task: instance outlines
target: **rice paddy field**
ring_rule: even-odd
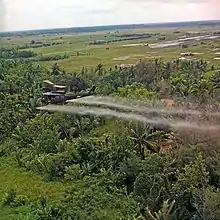
[[[35,35],[33,36],[25,36],[25,34],[21,36],[3,37],[1,40],[1,46],[14,47],[18,46],[23,50],[30,50],[37,54],[37,56],[49,56],[66,55],[65,59],[49,61],[40,61],[41,65],[51,66],[52,64],[57,63],[63,68],[70,72],[78,71],[83,67],[96,67],[100,62],[104,67],[108,68],[123,64],[134,64],[142,60],[158,58],[161,58],[165,60],[179,59],[204,59],[214,64],[218,65],[220,62],[220,37],[219,30],[220,26],[217,25],[213,26],[209,26],[182,28],[153,28],[120,30],[102,31],[78,33],[59,34],[61,33]],[[185,56],[184,53],[190,54],[190,56]],[[39,47],[35,45],[40,45]]]

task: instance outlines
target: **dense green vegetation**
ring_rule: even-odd
[[[50,67],[42,65],[29,47],[23,49],[7,47],[0,50],[0,194],[1,200],[0,219],[45,220],[65,220],[70,219],[85,220],[89,219],[102,220],[117,220],[122,219],[129,220],[185,220],[216,220],[220,218],[219,204],[220,194],[220,150],[218,134],[201,133],[190,130],[180,131],[176,130],[162,131],[149,124],[121,120],[113,118],[107,118],[56,113],[48,113],[37,111],[36,107],[41,106],[42,82],[47,79],[59,84],[67,84],[75,91],[90,88],[94,83],[97,87],[97,94],[131,98],[137,100],[155,100],[171,97],[178,106],[192,105],[193,109],[204,110],[208,104],[212,104],[212,108],[218,107],[219,97],[220,69],[218,64],[209,63],[203,59],[191,61],[176,59],[172,60],[152,59],[139,61],[136,66],[128,68],[109,67],[97,62],[95,67],[87,68],[83,67],[80,71],[72,73],[57,64]],[[202,120],[218,120],[210,117]],[[192,116],[188,116],[187,120],[193,120]],[[33,45],[37,43],[29,41]]]

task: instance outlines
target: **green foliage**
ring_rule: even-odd
[[[66,154],[67,155],[60,153],[56,154],[53,154],[43,155],[39,157],[36,157],[34,161],[29,165],[31,168],[39,172],[43,175],[46,180],[55,180],[64,176],[65,168],[65,167],[70,166],[73,162],[73,160],[71,156]]]
[[[198,188],[202,189],[207,186],[208,182],[208,180],[207,178],[209,173],[207,171],[205,166],[205,162],[201,153],[196,157],[196,158],[194,162],[192,162],[184,167],[183,170],[183,172],[177,171],[177,179],[176,186],[181,187],[181,191],[183,189],[188,189],[192,190],[196,188]]]
[[[176,215],[180,218],[186,219],[188,218],[192,218],[193,216],[197,219],[198,218],[200,214],[197,208],[196,208],[201,202],[197,197],[196,195],[203,195],[205,190],[207,186],[208,188],[208,173],[206,169],[205,162],[203,158],[201,153],[199,153],[196,158],[194,162],[192,162],[189,164],[185,165],[182,171],[176,170],[176,176],[177,180],[174,185],[173,183],[172,190],[173,197],[176,201]]]
[[[65,180],[69,181],[73,181],[82,179],[85,173],[84,170],[81,169],[79,164],[73,164],[68,167],[66,167],[64,176]]]
[[[204,102],[204,97],[210,100],[219,100],[219,70],[209,69],[208,63],[202,60],[198,61],[185,61],[175,60],[167,62],[157,59],[140,62],[135,67],[127,68],[117,67],[107,70],[103,63],[97,63],[93,71],[84,66],[80,73],[69,73],[61,67],[61,63],[54,63],[50,69],[42,67],[33,61],[42,61],[66,59],[68,55],[61,55],[37,56],[34,52],[23,49],[38,47],[49,47],[54,43],[45,43],[32,40],[31,42],[14,49],[10,48],[0,50],[0,155],[0,181],[2,185],[0,191],[2,198],[2,211],[9,209],[16,213],[10,219],[57,220],[81,219],[85,220],[100,219],[126,220],[149,219],[155,220],[182,219],[198,219],[210,220],[219,219],[219,185],[220,175],[219,162],[220,154],[218,143],[213,143],[212,150],[204,143],[189,147],[184,143],[184,139],[175,133],[171,133],[169,129],[161,129],[142,123],[128,123],[121,120],[105,119],[97,117],[72,115],[57,113],[42,113],[37,111],[36,107],[41,105],[42,85],[43,80],[48,79],[59,84],[68,84],[71,92],[80,92],[88,88],[94,83],[97,87],[97,94],[145,101],[160,98],[166,96],[177,96],[181,98],[195,98],[200,103]],[[178,139],[176,147],[170,154],[160,153],[162,148],[161,143],[174,138]],[[77,51],[75,56],[77,60],[82,53]],[[57,41],[56,45],[63,44]],[[65,188],[65,194],[61,195]]]
[[[2,200],[2,204],[5,205],[11,205],[11,202],[12,204],[15,200],[16,196],[16,191],[15,190],[11,190],[7,192],[6,192]]]
[[[146,206],[148,206],[150,210],[157,210],[166,194],[168,189],[168,185],[167,180],[169,176],[169,170],[166,164],[166,163],[162,157],[156,154],[155,154],[148,156],[143,163],[141,172],[137,175],[134,185],[134,191],[136,198],[140,203],[142,208],[145,209]]]
[[[142,170],[142,164],[140,158],[136,157],[132,158],[130,158],[120,164],[119,170],[115,179],[115,182],[116,186],[120,187],[124,187],[125,186],[127,190],[127,193],[132,193],[134,189],[134,184],[136,179],[138,175]]]
[[[5,193],[4,197],[2,199],[2,204],[3,206],[7,206],[18,207],[26,205],[28,202],[28,198],[25,196],[21,195],[17,195],[17,192],[13,189]]]
[[[133,73],[131,69],[130,71],[124,70],[115,70],[115,71],[105,75],[98,80],[97,87],[97,93],[103,95],[108,95],[112,93],[117,91],[119,87],[123,87],[132,82],[133,78]]]
[[[23,214],[20,213],[14,217],[13,217],[9,220],[37,220],[37,216],[35,214],[29,213],[28,212]]]
[[[39,220],[48,219],[107,219],[134,219],[138,214],[138,206],[132,198],[127,196],[121,191],[116,188],[112,187],[107,183],[110,181],[103,176],[95,178],[86,178],[75,186],[68,189],[65,199],[59,204],[50,206],[46,206],[46,208],[39,207],[37,213]],[[101,182],[99,178],[102,178]]]
[[[159,148],[158,144],[157,144],[161,138],[163,132],[159,131],[155,131],[155,133],[150,125],[140,124],[139,123],[135,125],[134,128],[131,128],[131,133],[130,131],[129,138],[134,141],[133,142],[135,148],[141,158],[144,159],[147,154],[150,153],[158,153],[160,149]]]
[[[58,141],[59,143],[59,136],[57,126],[53,124],[53,122],[50,116],[44,115],[37,115],[33,120],[27,121],[23,124],[19,123],[13,133],[13,137],[17,144],[17,147],[22,148],[27,148],[27,147],[35,149],[37,153],[54,153],[58,150],[56,148]]]
[[[198,211],[200,214],[201,218],[207,220],[218,219],[220,214],[219,206],[220,204],[220,193],[219,189],[216,190],[210,187],[210,188],[205,189],[204,194],[203,196],[199,195],[197,196],[203,201],[201,201],[203,205],[197,207]]]
[[[171,213],[175,203],[175,202],[174,200],[171,204],[167,203],[169,202],[168,200],[163,202],[163,206],[161,210],[157,213],[152,214],[148,208],[148,213],[150,216],[152,220],[166,220],[171,219]]]
[[[16,59],[29,58],[37,56],[37,54],[32,51],[28,51],[24,50],[25,51],[14,49],[16,48],[1,48],[0,51],[0,59],[4,58],[5,59]]]
[[[138,98],[140,100],[148,100],[156,97],[156,93],[148,90],[147,87],[140,83],[133,83],[132,85],[128,85],[124,87],[119,87],[117,92],[112,94],[114,95],[113,96],[125,97],[126,98],[134,99]]]
[[[78,161],[76,161],[80,164],[81,168],[83,168],[89,173],[100,173],[101,169],[107,170],[114,173],[118,170],[120,163],[130,156],[131,154],[129,151],[128,145],[126,146],[127,148],[127,153],[124,148],[124,147],[119,145],[117,137],[113,137],[110,143],[103,142],[103,141],[97,138],[92,138],[84,140],[79,140],[76,144],[76,148],[78,157]]]

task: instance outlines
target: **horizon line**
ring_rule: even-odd
[[[208,22],[208,23],[213,22],[220,22],[220,19],[216,20],[208,19],[206,20],[188,20],[176,21],[158,22],[140,23],[135,23],[119,24],[101,25],[96,25],[80,26],[62,27],[50,28],[46,28],[28,29],[17,30],[5,31],[0,31],[0,34],[7,33],[11,33],[28,32],[46,31],[55,30],[61,30],[78,29],[94,28],[109,27],[117,27],[126,26],[130,26],[135,25],[133,26],[148,25],[157,25],[170,24],[185,23],[189,23]]]

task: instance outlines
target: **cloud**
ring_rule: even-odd
[[[116,8],[102,9],[94,9],[86,11],[87,13],[92,14],[105,14],[114,13],[119,10],[119,7],[114,7]]]
[[[62,12],[63,11],[82,11],[86,10],[86,7],[84,6],[79,5],[77,6],[65,5],[61,5],[63,6],[59,6],[55,9]]]
[[[6,9],[4,0],[0,0],[0,32],[5,30],[5,23],[6,13]]]
[[[64,5],[60,7],[57,7],[57,9],[55,9],[61,13],[65,12],[66,13],[70,12],[71,13],[76,13],[80,12],[78,13],[91,14],[107,14],[115,12],[119,9],[118,7],[102,8],[93,8],[91,9],[90,7],[82,6],[76,6]]]
[[[211,1],[209,0],[120,0],[123,2],[133,2],[138,4],[139,3],[170,3],[174,4],[173,3],[177,4],[184,3],[182,4],[192,3],[196,3],[200,4],[201,3],[206,3]]]
[[[134,23],[142,23],[161,22],[174,21],[195,20],[216,19],[220,18],[219,7],[220,9],[219,0],[82,0],[78,1],[68,0],[40,0],[36,1],[32,0],[5,0],[7,11],[7,24],[6,28],[9,30],[30,29],[43,28],[66,27],[73,26],[85,26],[117,24]],[[0,6],[0,12],[2,9],[1,4]],[[0,0],[0,4],[4,1]],[[5,19],[1,19],[0,22],[4,20]]]

